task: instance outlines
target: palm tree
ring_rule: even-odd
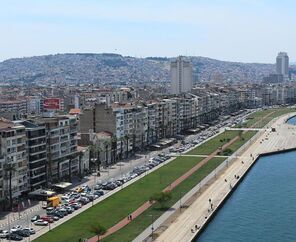
[[[69,168],[68,166],[69,172],[69,182],[73,181],[72,180],[72,172],[71,168],[72,164],[72,156],[70,156],[69,159]]]
[[[109,141],[106,140],[104,143],[105,154],[106,160],[106,165],[108,165],[109,153],[108,154],[109,148]]]
[[[125,135],[124,138],[126,141],[126,158],[128,158],[129,146],[129,139],[130,139],[129,135]]]
[[[102,150],[102,149],[98,144],[96,147],[97,158],[96,161],[96,167],[98,171],[100,171],[100,167],[101,163],[100,154]]]
[[[12,164],[8,164],[6,163],[3,168],[4,171],[6,175],[5,177],[8,178],[9,184],[9,199],[10,211],[12,211],[13,204],[12,191],[12,173],[17,170],[15,168]]]
[[[124,137],[120,137],[119,141],[120,139],[120,159],[123,159],[123,145]]]
[[[132,153],[134,154],[135,153],[136,141],[136,136],[134,133],[132,136]]]
[[[117,152],[117,137],[113,135],[111,139],[111,143],[112,151],[113,155],[112,156],[113,164],[115,164],[117,159],[116,160]]]
[[[79,152],[78,160],[79,158],[78,162],[79,166],[79,177],[82,178],[82,163],[81,165],[82,162],[83,152]]]
[[[98,225],[93,225],[91,228],[91,232],[95,233],[98,237],[98,241],[100,240],[100,236],[105,234],[107,231],[107,229],[103,226],[100,224],[96,224]]]

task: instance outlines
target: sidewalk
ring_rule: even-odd
[[[279,117],[273,126],[276,126],[277,132],[263,131],[259,133],[259,134],[246,150],[242,150],[243,156],[248,158],[241,159],[241,158],[236,159],[229,167],[220,174],[217,177],[196,199],[191,206],[182,213],[156,240],[161,242],[166,241],[176,242],[183,241],[191,241],[208,222],[217,210],[223,203],[224,199],[228,197],[236,186],[256,161],[256,159],[259,155],[282,150],[294,148],[296,147],[296,141],[295,137],[296,127],[291,127],[286,124],[282,124],[285,118],[286,117]],[[209,208],[209,197],[214,205],[213,212]],[[239,178],[235,178],[235,176],[239,176]],[[195,229],[195,224],[198,229]],[[134,240],[137,241],[144,241],[142,240]],[[141,239],[145,236],[139,238]]]

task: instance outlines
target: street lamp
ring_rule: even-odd
[[[30,228],[29,218],[28,213],[29,212],[26,212],[27,224],[28,228]],[[32,241],[30,239],[31,233],[29,233],[29,237],[28,238],[29,242]]]
[[[153,214],[148,215],[151,216],[151,237],[153,241],[153,235],[154,231],[153,222],[154,222],[153,218]]]
[[[180,200],[179,198],[180,206],[180,211],[181,213],[182,204],[181,200],[182,198],[182,192],[180,190]]]

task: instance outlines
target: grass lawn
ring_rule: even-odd
[[[170,184],[194,166],[200,162],[203,158],[199,157],[179,157],[150,174],[99,203],[49,232],[40,237],[35,240],[37,242],[48,242],[55,241],[62,242],[77,241],[81,238],[88,238],[95,235],[90,229],[93,224],[98,223],[107,228],[111,227],[147,201],[153,194],[161,191]],[[158,208],[157,205],[154,205],[128,225],[119,231],[105,238],[104,241],[130,241],[143,231],[151,222],[152,217],[148,215],[152,213],[154,219],[160,216],[164,211]],[[213,158],[206,164],[175,188],[173,189],[172,193],[173,199],[167,204],[170,206],[176,202],[180,197],[180,193],[182,195],[188,191],[207,175],[225,159],[221,158]],[[197,154],[209,154],[235,137],[239,135],[239,131],[226,131],[191,151],[187,153],[192,155]],[[257,132],[249,131],[243,134],[244,139],[239,139],[228,147],[233,152],[254,135]],[[254,123],[274,110],[263,110],[252,114],[253,119],[250,119],[244,124],[249,127]],[[288,112],[295,111],[287,108],[278,109],[278,110],[267,119],[262,121],[261,125],[268,122],[273,118]]]
[[[102,224],[104,227],[109,228],[125,217],[149,199],[151,195],[162,190],[179,177],[202,160],[200,157],[178,157],[173,161],[129,186],[120,191],[96,205],[80,214],[49,232],[36,239],[36,242],[55,241],[63,242],[74,241],[78,241],[79,238],[86,238],[94,235],[90,230],[92,224],[95,222]]]
[[[294,107],[293,109],[291,108],[283,107],[281,108],[268,109],[266,110],[258,111],[249,115],[246,122],[237,125],[234,127],[249,127],[256,123],[256,122],[260,121],[256,126],[256,128],[261,128],[263,127],[274,118],[278,117],[284,114],[291,112],[295,112],[296,110]],[[269,116],[263,119],[264,116],[269,115],[267,114],[271,114]]]
[[[210,154],[222,146],[235,137],[239,134],[239,131],[236,131],[230,130],[222,133],[213,138],[192,150],[186,153],[186,154],[193,155],[206,155]]]
[[[244,144],[250,139],[258,132],[256,131],[248,131],[244,133],[243,133],[240,138],[226,148],[230,150],[233,151],[228,154],[226,155],[230,155],[232,154]],[[224,155],[222,150],[221,155]]]
[[[153,205],[139,216],[135,219],[129,224],[120,230],[100,241],[111,242],[127,242],[131,241],[150,225],[152,220],[152,214],[155,221],[159,216],[161,216],[164,210],[160,209],[158,205]],[[167,203],[167,207],[170,207],[178,201],[180,197],[184,195],[198,183],[208,174],[224,161],[226,159],[220,158],[213,158],[207,163],[194,173],[187,179],[180,184],[172,190],[172,199]]]

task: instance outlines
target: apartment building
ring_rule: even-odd
[[[0,121],[0,156],[1,166],[0,164],[2,174],[0,182],[2,183],[0,194],[6,201],[10,200],[10,196],[14,200],[18,197],[25,192],[29,191],[28,165],[27,161],[26,142],[27,140],[26,135],[25,126],[20,124],[9,121],[2,118]],[[11,189],[9,188],[11,183]]]
[[[27,139],[27,152],[28,158],[29,178],[30,190],[35,190],[41,188],[47,187],[47,158],[46,137],[46,133],[45,124],[41,122],[36,122],[28,120],[23,121],[16,121],[16,122],[25,126],[26,133]]]
[[[12,120],[16,120],[23,116],[22,115],[27,113],[27,104],[26,100],[3,100],[1,101],[0,102],[0,107],[1,117],[5,117],[7,119]]]
[[[65,180],[71,180],[72,176],[79,174],[79,154],[77,150],[77,143],[78,121],[77,117],[68,115],[63,115],[47,118],[38,118],[37,121],[39,123],[44,123],[46,132],[47,140],[46,142],[47,146],[47,161],[48,159],[47,170],[48,180],[50,183]]]

